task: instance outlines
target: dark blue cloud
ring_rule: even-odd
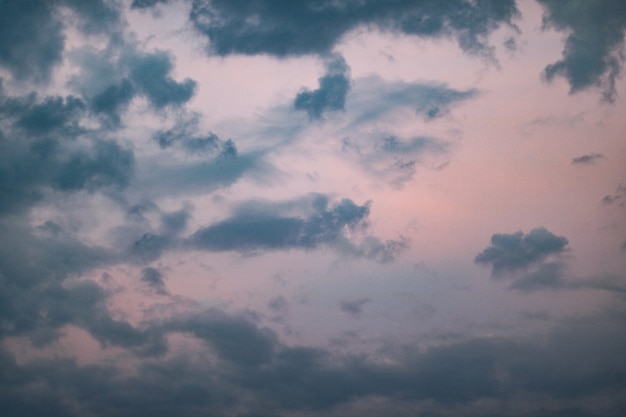
[[[626,6],[622,0],[607,0],[572,2],[553,0],[538,0],[545,10],[544,25],[568,33],[562,59],[546,67],[544,74],[549,81],[560,75],[568,80],[572,94],[591,87],[602,88],[604,100],[613,101],[617,94],[615,84],[621,72],[624,59],[620,51],[623,46],[626,27]]]
[[[233,216],[209,226],[199,229],[189,238],[187,243],[195,248],[212,251],[228,251],[245,252],[299,249],[313,249],[324,246],[331,247],[346,255],[371,259],[381,262],[390,262],[399,254],[408,248],[409,243],[407,239],[381,241],[378,237],[366,235],[358,244],[347,238],[347,231],[367,231],[370,202],[358,206],[351,200],[345,199],[332,204],[326,195],[314,194],[304,198],[290,201],[273,203],[254,201],[243,204],[236,209]]]
[[[4,121],[0,129],[0,212],[16,212],[38,202],[48,191],[76,192],[85,190],[90,192],[121,190],[129,185],[134,173],[135,161],[133,152],[120,145],[113,139],[105,139],[98,133],[81,125],[87,110],[85,102],[73,96],[49,96],[39,99],[34,93],[23,96],[5,96],[0,82],[0,115]]]
[[[137,54],[131,60],[130,77],[139,90],[145,95],[153,106],[159,109],[169,105],[176,106],[181,105],[188,101],[193,95],[196,89],[196,82],[188,78],[180,82],[173,80],[169,75],[173,67],[172,59],[168,53],[161,51],[148,54]]]
[[[472,53],[490,55],[490,49],[486,42],[487,35],[501,25],[510,23],[518,13],[514,1],[500,1],[484,0],[477,2],[458,0],[444,2],[403,0],[395,0],[383,2],[373,0],[340,2],[308,0],[294,2],[282,0],[194,0],[190,18],[195,27],[209,38],[211,51],[219,55],[238,54],[268,54],[278,56],[313,54],[327,54],[350,30],[367,26],[386,31],[424,37],[454,37],[462,48]]]
[[[0,4],[0,65],[6,67],[17,80],[24,80],[47,81],[54,66],[61,61],[65,40],[62,23],[54,17],[54,9],[49,2],[41,0],[2,0]]]
[[[305,89],[299,92],[294,101],[294,109],[306,111],[311,120],[320,119],[325,112],[330,111],[344,110],[345,106],[345,99],[350,87],[349,68],[342,56],[334,56],[329,58],[326,64],[326,73],[323,77],[319,78],[319,88],[312,91]]]
[[[190,242],[198,248],[215,251],[239,251],[270,250],[298,248],[311,249],[324,244],[331,244],[343,238],[344,228],[356,228],[364,225],[369,214],[369,204],[359,206],[350,200],[346,199],[331,205],[326,196],[318,195],[310,201],[304,215],[282,215],[280,205],[276,205],[274,209],[260,211],[252,210],[253,203],[244,206],[239,209],[235,216],[199,230],[191,237]]]
[[[541,262],[551,255],[557,255],[565,251],[569,241],[564,237],[555,235],[544,228],[540,227],[532,230],[526,235],[520,231],[512,234],[494,234],[491,239],[492,245],[487,248],[475,257],[475,263],[485,265],[491,265],[494,275],[500,275],[503,273],[522,270],[530,266]]]
[[[174,66],[172,55],[164,51],[142,52],[132,43],[124,44],[112,43],[105,51],[86,48],[73,51],[70,55],[73,62],[81,67],[81,72],[71,78],[70,85],[84,96],[92,112],[103,116],[115,125],[119,125],[121,112],[128,106],[135,97],[145,97],[154,109],[161,110],[168,107],[181,107],[191,99],[196,92],[197,82],[188,78],[176,82],[171,76]]]
[[[144,361],[133,374],[123,373],[108,363],[81,365],[74,361],[52,358],[20,363],[4,349],[0,350],[0,387],[4,394],[0,399],[0,407],[19,415],[37,408],[37,404],[50,404],[50,410],[60,416],[77,416],[90,411],[106,417],[140,415],[162,416],[171,415],[202,416],[253,415],[287,415],[301,412],[311,415],[356,415],[367,416],[416,414],[425,407],[433,414],[500,415],[502,409],[513,410],[507,416],[579,415],[590,417],[618,417],[622,411],[626,363],[622,360],[626,342],[623,331],[626,319],[623,311],[608,312],[583,320],[564,320],[540,337],[541,343],[529,338],[498,337],[463,339],[424,348],[413,345],[401,345],[384,349],[385,361],[362,355],[341,354],[322,348],[309,348],[284,345],[272,331],[259,324],[255,314],[231,314],[215,308],[179,316],[162,323],[150,323],[151,328],[139,334],[113,326],[94,326],[94,330],[109,330],[131,347],[150,337],[161,340],[169,333],[183,334],[204,345],[206,349],[193,353],[173,354],[161,360]],[[98,299],[97,292],[88,287],[78,290],[85,299]],[[589,402],[599,398],[603,400],[589,408]],[[535,399],[527,402],[528,394]]]
[[[166,3],[170,0],[133,0],[132,5],[131,3],[131,8],[138,9],[144,9],[153,7],[161,3]]]

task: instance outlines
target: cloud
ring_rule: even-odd
[[[170,0],[133,0],[132,5],[131,3],[131,8],[138,9],[144,9],[153,7],[161,3],[166,3]]]
[[[543,227],[532,229],[527,235],[520,231],[510,234],[494,234],[491,239],[492,245],[484,250],[475,257],[475,263],[485,265],[491,265],[494,276],[498,276],[504,273],[522,270],[534,264],[538,264],[551,255],[557,255],[565,251],[568,241],[565,237],[555,235]]]
[[[602,89],[604,99],[608,101],[614,101],[616,96],[615,83],[621,72],[623,61],[623,54],[619,51],[623,49],[626,26],[626,8],[621,0],[604,0],[589,2],[576,2],[572,3],[555,0],[538,0],[544,8],[544,25],[568,33],[562,59],[545,67],[544,75],[549,81],[558,76],[565,77],[570,85],[570,93],[573,94],[591,87],[598,87]]]
[[[327,111],[331,111],[344,110],[346,96],[350,88],[349,68],[342,56],[335,55],[327,59],[326,66],[326,73],[323,77],[319,78],[319,88],[312,91],[305,89],[301,90],[297,95],[294,102],[294,109],[306,111],[311,120],[321,119],[323,114]]]
[[[188,154],[204,156],[217,153],[220,157],[228,159],[233,159],[237,157],[237,149],[235,143],[230,139],[225,141],[221,140],[217,135],[211,132],[203,135],[198,133],[198,115],[193,115],[192,117],[179,120],[173,127],[167,130],[161,130],[156,133],[154,137],[161,149],[165,149],[175,146],[184,149]]]
[[[17,0],[13,1],[3,1],[0,17],[0,65],[6,67],[17,80],[32,80],[40,82],[48,81],[54,66],[60,62],[65,43],[65,39],[61,22],[55,18],[53,9],[48,2],[41,0]]]
[[[604,158],[604,155],[599,153],[590,153],[592,154],[587,154],[576,157],[572,159],[572,164],[576,164],[589,165],[595,164],[596,161]]]
[[[439,156],[445,156],[448,152],[448,144],[438,139],[423,136],[419,136],[406,139],[393,135],[380,136],[372,139],[367,136],[358,139],[344,138],[342,142],[342,152],[357,159],[363,170],[369,173],[376,180],[383,180],[396,187],[400,188],[413,179],[419,165],[424,163],[424,159]]]
[[[120,114],[136,96],[145,97],[155,110],[159,110],[169,107],[180,107],[190,100],[195,93],[197,86],[196,82],[188,78],[176,82],[170,75],[174,67],[173,57],[167,52],[159,50],[149,52],[140,51],[137,46],[129,42],[121,45],[114,43],[102,51],[87,47],[71,51],[70,58],[82,70],[71,78],[70,85],[85,97],[93,113],[107,117],[113,124],[120,124]]]
[[[358,114],[353,124],[357,125],[378,120],[396,110],[405,107],[411,108],[426,121],[436,120],[448,114],[453,106],[464,101],[477,97],[479,93],[476,89],[462,90],[457,90],[450,88],[444,84],[436,83],[409,83],[402,81],[386,81],[376,76],[355,80],[355,87],[348,100],[348,108]]]
[[[333,247],[343,253],[359,257],[364,257],[382,262],[392,261],[396,255],[408,247],[408,241],[404,240],[383,242],[375,236],[365,236],[361,242],[353,242],[348,236],[353,233],[367,230],[370,202],[360,206],[347,198],[332,204],[327,196],[319,194],[313,194],[303,198],[277,203],[254,201],[242,204],[236,208],[233,216],[209,226],[199,229],[188,240],[188,244],[195,248],[212,251],[230,251],[245,252],[299,249],[313,249],[324,246]]]
[[[194,94],[196,87],[196,82],[188,78],[180,82],[173,80],[169,75],[173,67],[172,58],[167,52],[161,51],[157,51],[152,53],[140,54],[138,53],[129,58],[130,74],[131,79],[137,87],[148,99],[155,108],[159,109],[169,105],[175,106],[180,105],[188,101]]]
[[[199,230],[189,240],[194,247],[214,251],[237,251],[270,250],[298,248],[311,249],[321,245],[334,243],[345,238],[344,229],[356,229],[365,227],[370,204],[359,206],[347,198],[330,206],[328,197],[322,195],[314,195],[301,201],[295,201],[296,208],[303,213],[288,215],[282,214],[289,205],[267,203],[259,210],[256,206],[262,206],[254,203],[243,204],[236,211],[235,216]]]
[[[363,26],[391,32],[430,38],[454,37],[462,48],[471,53],[490,56],[492,52],[486,41],[487,35],[502,25],[512,25],[512,20],[518,13],[514,1],[488,1],[474,2],[459,0],[443,3],[417,2],[409,0],[400,0],[388,2],[366,1],[359,2],[355,1],[342,2],[307,0],[286,4],[269,0],[255,1],[248,0],[234,1],[221,0],[217,1],[198,0],[193,3],[190,19],[197,30],[209,38],[211,51],[219,55],[240,54],[252,55],[267,54],[280,57],[310,54],[327,54],[349,32]]]
[[[104,189],[121,189],[128,186],[133,175],[135,163],[133,152],[122,147],[113,140],[101,139],[91,132],[79,127],[78,117],[82,112],[83,105],[81,101],[70,96],[64,99],[57,97],[48,97],[39,103],[32,95],[27,98],[0,97],[0,113],[10,125],[0,129],[0,212],[12,211],[37,203],[48,190],[71,192],[83,190],[93,192]],[[74,141],[80,134],[82,141]]]
[[[624,197],[626,197],[626,185],[620,184],[616,189],[615,193],[604,196],[602,200],[603,204],[609,205],[617,203],[620,207],[624,207]]]
[[[566,287],[567,285],[563,280],[563,276],[565,265],[560,262],[544,262],[546,263],[539,264],[536,270],[526,274],[522,277],[517,279],[511,284],[510,288],[526,292],[549,289],[561,289]]]
[[[14,220],[0,221],[2,232],[0,240],[0,312],[5,324],[0,332],[0,337],[27,335],[35,345],[46,345],[53,342],[58,338],[63,327],[70,324],[78,326],[88,331],[100,342],[130,347],[139,345],[146,341],[141,334],[126,322],[114,320],[105,306],[106,291],[92,280],[69,281],[68,278],[78,276],[98,266],[104,266],[115,262],[115,254],[105,249],[86,245],[69,234],[57,224],[49,221],[35,228]]]
[[[74,416],[78,406],[81,412],[116,417],[147,414],[157,416],[176,414],[189,416],[216,415],[286,415],[291,414],[340,416],[414,415],[427,409],[432,415],[503,415],[509,417],[556,415],[606,416],[617,417],[622,412],[626,365],[622,359],[626,341],[623,333],[626,317],[622,311],[607,312],[580,320],[562,320],[544,334],[524,337],[499,337],[463,339],[426,348],[396,344],[386,349],[384,362],[365,355],[339,354],[323,348],[310,348],[284,345],[272,331],[258,324],[254,315],[210,309],[178,317],[160,326],[160,331],[181,333],[202,343],[197,349],[187,348],[172,355],[156,360],[143,361],[134,373],[122,372],[110,363],[81,365],[71,360],[55,357],[20,363],[6,350],[0,350],[0,386],[5,394],[0,401],[1,408],[19,416],[42,407],[59,416]]]
[[[151,267],[147,267],[142,270],[141,281],[145,283],[158,294],[164,295],[168,294],[165,284],[164,279],[164,274],[157,269]]]
[[[373,301],[367,297],[361,297],[363,298],[358,298],[350,300],[344,300],[340,302],[339,306],[340,310],[356,318],[360,317],[363,313],[364,306]]]

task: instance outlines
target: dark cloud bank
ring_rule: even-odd
[[[623,329],[626,319],[622,313],[610,313],[591,321],[563,322],[540,342],[523,339],[477,338],[420,351],[410,345],[386,353],[385,362],[363,356],[338,356],[324,349],[284,346],[270,330],[259,326],[245,314],[226,314],[218,310],[206,310],[155,325],[151,331],[161,334],[175,332],[195,339],[204,345],[203,355],[212,360],[202,360],[191,352],[175,353],[157,361],[146,361],[132,374],[121,374],[111,365],[80,365],[69,359],[42,359],[19,365],[10,353],[2,351],[0,408],[9,415],[32,415],[41,412],[54,416],[76,416],[90,414],[105,416],[167,416],[173,414],[191,416],[228,416],[346,415],[351,416],[404,415],[408,412],[415,415],[524,416],[590,416],[619,417],[623,411],[626,374],[626,363],[622,355],[626,345]],[[131,343],[133,332],[116,342]]]

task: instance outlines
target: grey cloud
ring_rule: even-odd
[[[595,86],[602,89],[604,100],[613,101],[616,96],[615,83],[621,72],[623,61],[623,56],[620,52],[624,44],[624,36],[626,29],[626,7],[621,0],[604,0],[589,2],[564,2],[556,0],[538,0],[544,6],[544,25],[568,33],[562,59],[546,67],[544,73],[547,79],[551,80],[558,76],[565,77],[570,85],[570,93],[574,94],[582,90]]]
[[[85,115],[86,105],[82,100],[72,96],[49,96],[39,99],[35,93],[24,96],[5,96],[0,82],[0,115],[4,121],[0,129],[0,212],[12,211],[35,204],[50,190],[67,192],[109,190],[118,190],[127,187],[134,173],[135,163],[133,152],[121,146],[114,140],[101,137],[100,133],[81,126],[81,120]]]
[[[363,313],[364,306],[373,301],[367,297],[363,297],[349,300],[344,300],[340,302],[339,306],[340,310],[356,318],[360,317]]]
[[[115,43],[101,51],[87,48],[71,51],[70,59],[81,67],[81,72],[71,79],[70,85],[86,97],[92,111],[96,114],[102,115],[115,124],[119,124],[121,111],[127,107],[134,97],[143,95],[156,110],[168,107],[180,107],[192,98],[196,90],[197,85],[195,81],[187,78],[179,82],[170,77],[174,64],[171,55],[164,51],[142,52],[132,43],[119,45]]]
[[[396,187],[400,188],[406,183],[412,180],[419,166],[424,164],[424,159],[445,156],[448,152],[448,143],[435,138],[420,136],[405,139],[395,135],[381,136],[375,138],[361,137],[357,139],[343,138],[342,148],[343,152],[357,159],[363,169],[371,174],[374,179],[383,180]]]
[[[402,81],[389,82],[374,76],[355,80],[355,87],[348,99],[348,107],[358,115],[354,123],[358,125],[378,119],[399,108],[406,107],[412,108],[426,121],[431,121],[448,114],[454,105],[478,96],[479,92],[473,88],[465,91],[452,89],[443,84],[433,83],[409,83]]]
[[[0,212],[14,211],[22,207],[31,205],[39,201],[47,190],[53,189],[68,192],[74,192],[82,190],[95,191],[106,188],[119,189],[128,185],[134,171],[134,157],[131,151],[124,149],[114,142],[109,141],[93,140],[91,149],[78,150],[62,140],[46,139],[29,141],[8,139],[0,134],[0,148],[2,152],[0,159],[0,185]]]
[[[344,227],[355,228],[363,225],[369,213],[369,203],[359,206],[350,200],[345,199],[330,206],[327,196],[318,195],[308,201],[309,206],[304,208],[304,214],[282,215],[281,204],[259,204],[263,210],[257,210],[254,203],[249,203],[238,208],[235,216],[199,230],[191,237],[190,242],[199,248],[217,251],[231,250],[242,251],[265,249],[314,248],[323,244],[331,244],[342,237]]]
[[[141,281],[147,284],[151,288],[155,290],[159,294],[164,295],[168,293],[165,286],[164,277],[163,273],[157,269],[151,267],[147,267],[142,270]]]
[[[138,9],[144,9],[153,7],[161,3],[168,3],[169,0],[133,0],[132,5],[131,3],[131,8]]]
[[[48,80],[53,67],[61,61],[65,40],[62,25],[54,16],[54,9],[47,1],[39,0],[5,0],[0,3],[0,64],[7,68],[16,79],[25,80],[31,79],[40,82]]]
[[[603,197],[602,202],[605,204],[609,205],[617,203],[619,206],[623,206],[624,204],[623,200],[626,195],[626,185],[620,184],[616,189],[614,194],[610,194]]]
[[[565,266],[562,262],[547,262],[539,265],[536,270],[524,275],[523,277],[516,279],[510,287],[514,289],[527,292],[539,290],[564,288],[568,285],[564,282],[563,277]]]
[[[0,240],[0,314],[4,318],[0,336],[28,336],[34,345],[41,346],[55,342],[64,326],[70,324],[83,328],[101,343],[140,349],[150,345],[152,349],[159,344],[159,338],[141,332],[126,322],[113,319],[106,306],[107,291],[93,281],[83,280],[68,283],[68,278],[79,276],[97,266],[104,266],[115,262],[116,258],[114,254],[102,248],[88,246],[75,239],[55,223],[47,222],[34,229],[20,222],[0,222],[2,233]]]
[[[306,111],[311,120],[320,119],[325,112],[332,111],[344,110],[346,96],[350,88],[349,68],[342,56],[331,56],[326,63],[326,73],[323,77],[319,78],[319,88],[312,91],[304,89],[297,94],[294,103],[294,109]]]
[[[555,235],[544,228],[540,227],[532,230],[527,234],[522,233],[521,231],[510,234],[494,234],[491,239],[492,245],[484,250],[475,257],[475,263],[485,265],[491,265],[493,274],[497,276],[507,272],[522,270],[534,264],[538,264],[551,255],[557,255],[565,251],[568,241],[565,237]]]
[[[123,79],[120,83],[111,85],[101,92],[95,95],[91,100],[91,109],[97,114],[103,114],[109,117],[115,124],[119,124],[120,122],[119,112],[129,104],[136,93],[132,83],[127,79]]]
[[[131,188],[136,189],[150,198],[166,195],[170,196],[179,196],[185,194],[194,194],[211,191],[232,185],[245,176],[259,182],[263,182],[276,172],[274,168],[263,161],[264,152],[239,152],[232,141],[228,140],[222,143],[222,147],[216,157],[181,161],[177,164],[172,164],[171,154],[165,155],[157,159],[146,161],[138,168],[137,179]]]
[[[113,27],[119,23],[120,16],[113,2],[98,0],[61,0],[57,1],[33,0],[5,0],[0,3],[0,64],[8,69],[16,80],[33,80],[37,82],[47,82],[55,66],[61,62],[65,44],[64,23],[60,18],[60,7],[67,7],[78,17],[81,30],[91,33],[99,33],[112,32]]]
[[[158,131],[154,137],[161,149],[166,149],[172,147],[178,147],[184,149],[188,154],[204,156],[212,154],[217,154],[223,158],[237,158],[237,149],[235,143],[230,139],[223,141],[215,134],[211,132],[203,135],[198,133],[198,115],[193,115],[192,117],[179,120],[172,128]]]
[[[134,83],[141,92],[146,95],[152,105],[158,109],[171,105],[175,106],[183,104],[189,100],[194,94],[196,87],[196,82],[188,78],[180,82],[173,80],[169,75],[173,67],[172,58],[165,52],[161,51],[157,51],[149,54],[137,54],[130,59],[130,74]]]
[[[88,33],[115,33],[116,26],[120,21],[120,15],[115,2],[104,0],[62,0],[62,4],[71,8],[80,18],[80,29]]]
[[[363,232],[367,230],[370,202],[360,206],[347,198],[332,204],[326,195],[313,194],[305,198],[275,203],[256,201],[245,203],[236,208],[231,217],[198,230],[186,242],[193,247],[211,251],[235,251],[244,253],[258,251],[298,249],[312,249],[327,246],[347,255],[375,260],[379,262],[390,262],[400,253],[409,247],[409,243],[407,239],[381,241],[378,237],[367,235],[359,242],[349,239],[346,234],[347,230]]]
[[[56,182],[59,189],[72,191],[85,189],[91,191],[101,188],[111,186],[121,188],[128,186],[133,172],[134,164],[134,157],[132,152],[124,149],[114,142],[106,141],[96,141],[92,150],[83,152],[78,152],[71,156],[61,168],[57,175]]]
[[[587,154],[576,157],[572,159],[572,164],[578,164],[589,165],[594,164],[597,160],[605,158],[604,157],[604,155],[599,153],[590,153],[592,154]]]
[[[25,106],[20,109],[20,114],[16,124],[25,130],[30,134],[39,135],[62,129],[66,133],[76,133],[80,132],[77,118],[86,107],[84,101],[72,96],[68,96],[64,99],[61,97],[57,96],[55,97],[47,97],[40,103],[34,103],[29,106]]]
[[[562,320],[546,334],[529,338],[494,337],[460,340],[424,349],[411,345],[394,345],[386,350],[386,362],[363,356],[334,353],[326,349],[283,345],[273,332],[259,325],[252,314],[230,314],[213,309],[176,318],[156,327],[160,333],[182,332],[204,343],[209,351],[185,352],[159,360],[142,361],[135,374],[122,374],[111,364],[78,365],[75,361],[52,358],[19,363],[5,350],[0,351],[0,388],[5,388],[0,405],[18,415],[37,408],[38,404],[51,404],[50,409],[62,417],[96,412],[104,417],[186,415],[293,415],[387,415],[394,410],[392,404],[403,404],[404,414],[415,415],[426,406],[435,415],[502,415],[510,417],[557,415],[605,416],[618,417],[622,411],[626,363],[623,358],[626,341],[623,331],[626,319],[623,311],[608,312],[581,320]],[[378,408],[367,411],[359,407],[375,399]],[[520,395],[524,403],[524,413],[518,413]],[[527,395],[534,399],[529,404]],[[38,388],[32,389],[35,380]]]
[[[477,3],[464,0],[457,0],[443,3],[430,1],[416,2],[411,0],[346,2],[339,2],[308,0],[296,2],[286,2],[266,0],[259,1],[195,0],[189,17],[196,28],[210,39],[210,50],[218,55],[239,54],[268,54],[280,57],[309,54],[327,54],[350,31],[359,27],[373,27],[386,31],[431,38],[454,37],[461,47],[468,52],[490,56],[492,52],[486,41],[487,35],[502,25],[512,25],[512,20],[518,13],[514,1],[495,1],[485,0]]]

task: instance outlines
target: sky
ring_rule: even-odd
[[[626,2],[617,0],[0,0],[0,414],[9,416],[92,417],[186,416],[245,417],[448,417],[621,417],[626,407],[626,239]]]

